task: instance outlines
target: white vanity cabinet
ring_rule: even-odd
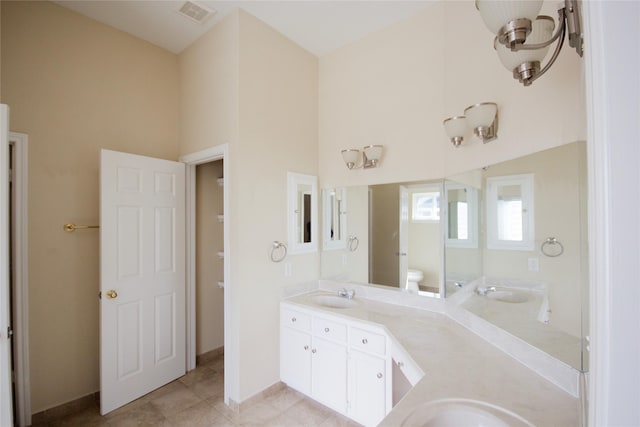
[[[349,401],[348,416],[354,420],[366,426],[375,426],[381,421],[391,408],[391,383],[388,379],[390,368],[390,361],[387,357],[387,339],[385,333],[360,328],[351,325],[349,335],[349,364],[348,368],[349,376]]]
[[[281,380],[293,388],[311,397],[321,403],[343,414],[347,412],[347,329],[346,325],[323,317],[313,316],[309,313],[282,305],[281,310],[280,369]]]
[[[280,370],[281,380],[291,387],[311,397],[315,400],[366,426],[376,426],[391,409],[391,385],[390,376],[391,358],[389,357],[388,340],[382,329],[322,313],[308,310],[283,302],[281,308]]]
[[[325,317],[313,316],[312,325],[313,325],[312,348],[311,396],[317,401],[341,413],[345,413],[347,408],[347,327],[344,323]]]
[[[311,395],[311,315],[282,308],[281,313],[280,362],[280,369],[282,381],[286,383],[291,387],[307,395]]]

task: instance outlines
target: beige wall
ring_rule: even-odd
[[[322,187],[334,187],[420,180],[443,177],[443,161],[445,145],[441,139],[441,122],[444,117],[444,92],[445,71],[452,72],[444,67],[445,48],[448,43],[445,39],[445,7],[438,3],[413,17],[370,35],[321,58],[319,64],[319,133],[320,149],[318,160]],[[380,167],[373,169],[347,170],[339,152],[346,148],[360,148],[371,144],[383,144],[385,148]]]
[[[180,154],[187,154],[225,143],[232,144],[233,150],[238,137],[238,82],[239,78],[238,65],[238,11],[231,14],[179,55],[180,121]]]
[[[218,255],[224,248],[224,236],[223,223],[218,219],[218,215],[223,215],[223,187],[217,184],[217,179],[223,177],[222,161],[216,161],[196,166],[196,320],[196,354],[199,355],[224,346],[224,290],[217,285],[224,279],[223,260]]]
[[[501,64],[492,47],[493,37],[485,27],[471,0],[441,2],[408,19],[366,37],[325,56],[320,59],[319,135],[320,139],[319,168],[322,187],[328,187],[435,179],[477,168],[551,147],[585,139],[583,60],[566,45],[551,70],[527,89],[519,84]],[[499,138],[485,146],[471,135],[466,138],[468,145],[456,149],[448,141],[442,123],[445,118],[461,114],[468,105],[484,101],[493,101],[499,104]],[[375,144],[384,144],[385,151],[379,168],[372,170],[347,170],[340,156],[340,149]],[[545,10],[547,14],[556,17],[555,10]],[[553,3],[544,7],[553,9]]]
[[[270,261],[269,250],[274,240],[287,241],[286,194],[286,171],[317,175],[317,59],[251,15],[240,11],[226,18],[222,26],[217,26],[180,56],[183,120],[181,153],[186,154],[223,143],[229,143],[228,166],[229,212],[225,212],[230,228],[230,277],[225,278],[231,301],[231,337],[236,353],[226,352],[224,356],[234,358],[235,370],[224,373],[230,376],[230,397],[238,403],[279,380],[278,309],[281,286],[317,279],[319,272],[319,254],[290,255],[285,262],[277,264]],[[284,266],[291,264],[292,276],[284,277]],[[222,80],[211,76],[222,76]]]
[[[98,331],[99,249],[99,231],[89,230],[67,234],[62,229],[63,223],[97,224],[99,220],[99,151],[104,148],[176,160],[178,153],[178,69],[176,56],[133,37],[88,19],[49,2],[14,2],[2,1],[2,102],[11,105],[11,130],[29,134],[29,304],[32,410],[37,412],[96,391],[99,386],[99,335]]]

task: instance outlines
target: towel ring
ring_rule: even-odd
[[[562,244],[554,237],[548,237],[541,245],[540,249],[541,253],[548,257],[557,257],[563,254],[564,248]]]
[[[357,250],[359,245],[359,241],[357,237],[355,236],[349,236],[348,239],[348,247],[349,251],[353,252]]]
[[[286,258],[287,254],[287,247],[285,243],[277,241],[274,241],[272,245],[270,256],[272,262],[280,262]],[[281,252],[282,253],[278,256],[277,252]]]

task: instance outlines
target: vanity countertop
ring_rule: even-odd
[[[392,410],[379,426],[397,427],[420,404],[437,399],[452,398],[474,399],[500,406],[517,414],[537,426],[580,426],[579,400],[534,372],[510,356],[443,314],[430,311],[361,298],[356,299],[357,305],[351,308],[329,308],[316,303],[313,298],[318,295],[336,295],[325,291],[317,291],[285,299],[284,301],[334,315],[366,322],[384,327],[407,352],[426,374]]]

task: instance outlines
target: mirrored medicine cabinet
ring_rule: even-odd
[[[317,176],[288,172],[287,177],[287,201],[288,223],[288,254],[298,254],[316,252],[318,245],[318,203]]]

